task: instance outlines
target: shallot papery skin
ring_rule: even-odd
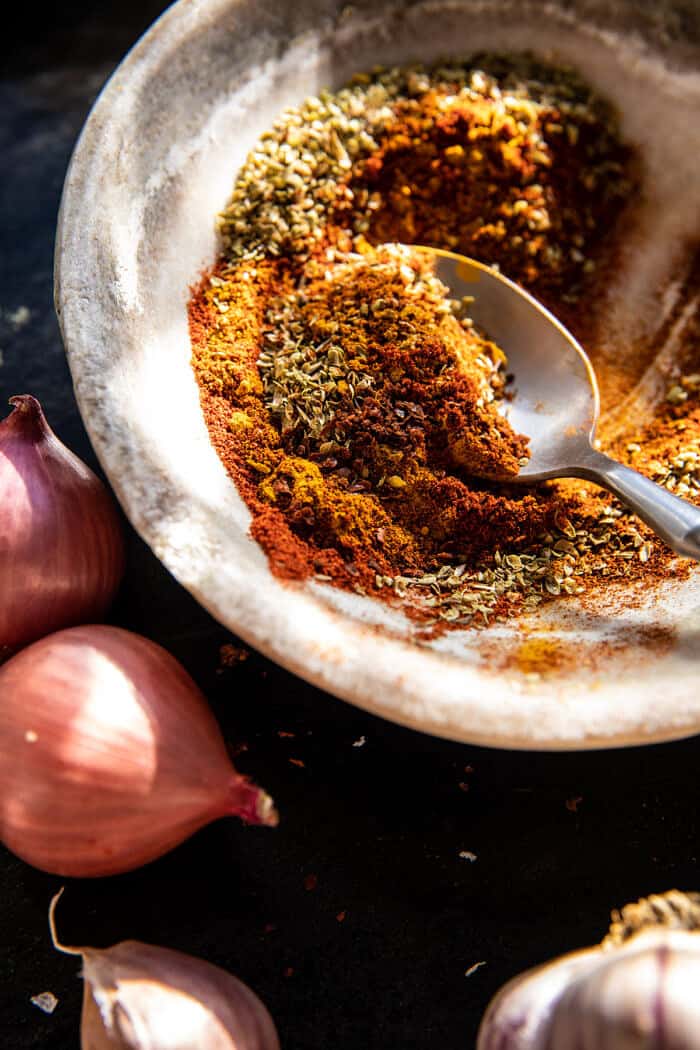
[[[0,668],[0,838],[10,850],[39,869],[67,876],[101,876],[134,869],[170,850],[202,826],[224,815],[237,815],[249,823],[275,825],[278,819],[270,797],[234,770],[218,726],[202,693],[181,665],[160,646],[136,634],[111,626],[86,626],[60,631],[24,649]]]
[[[14,409],[0,424],[0,650],[13,650],[62,627],[100,619],[112,601],[124,572],[124,544],[120,520],[112,496],[94,473],[59,441],[48,425],[38,401],[29,394],[11,398]]]
[[[134,941],[126,941],[104,950],[80,949],[83,959],[84,994],[81,1027],[81,1050],[279,1050],[279,1040],[270,1014],[251,989],[229,973],[205,961],[179,952]]]

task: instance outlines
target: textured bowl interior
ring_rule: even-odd
[[[372,65],[466,54],[479,49],[526,49],[574,63],[621,108],[625,133],[642,145],[663,206],[650,211],[647,241],[669,245],[668,252],[633,253],[640,261],[624,286],[651,287],[670,264],[673,243],[697,222],[699,138],[696,120],[700,55],[697,11],[685,5],[585,3],[570,5],[442,0],[394,5],[378,0],[345,8],[333,0],[301,0],[293,5],[260,0],[180,0],[162,17],[126,58],[106,87],[87,122],[67,176],[58,235],[56,300],[80,409],[102,463],[132,523],[176,577],[222,623],[283,665],[341,697],[388,718],[442,736],[507,747],[570,748],[617,745],[683,736],[700,729],[700,691],[695,684],[700,654],[700,582],[697,577],[630,594],[608,592],[594,609],[567,598],[525,619],[480,631],[452,632],[428,646],[417,644],[402,614],[319,583],[283,585],[270,574],[264,554],[248,536],[249,513],[209,443],[190,366],[186,310],[189,287],[217,255],[214,216],[224,204],[245,153],[283,107]],[[553,673],[527,674],[518,670],[518,653],[532,636],[552,640],[570,657]],[[684,196],[664,181],[670,168],[692,194]]]

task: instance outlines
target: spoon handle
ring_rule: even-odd
[[[678,554],[700,560],[700,508],[679,497],[632,469],[603,454],[592,449],[590,453],[577,469],[576,475],[595,482],[608,489],[627,505],[661,537]]]

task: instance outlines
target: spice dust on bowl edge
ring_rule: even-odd
[[[530,49],[557,66],[571,66],[619,115],[621,141],[633,144],[640,160],[645,202],[620,239],[620,250],[611,271],[605,330],[611,345],[600,344],[597,371],[614,364],[615,335],[626,332],[638,350],[617,389],[620,373],[609,367],[609,441],[624,440],[648,473],[666,471],[662,482],[677,487],[695,485],[699,452],[690,437],[666,460],[672,434],[693,411],[693,372],[681,370],[677,351],[696,322],[691,300],[694,258],[686,231],[700,228],[693,164],[700,41],[673,46],[655,38],[663,19],[646,26],[633,3],[600,11],[598,24],[552,4],[547,22],[510,3],[329,6],[322,21],[315,7],[302,3],[272,19],[262,5],[216,0],[203,9],[177,2],[134,47],[99,96],[79,141],[66,178],[56,248],[56,304],[83,421],[118,498],[136,529],[175,576],[225,626],[281,664],[327,691],[401,724],[443,737],[503,747],[561,749],[623,745],[687,736],[699,730],[700,582],[681,558],[660,563],[633,522],[613,558],[650,567],[635,580],[615,583],[615,575],[591,596],[574,594],[480,629],[463,626],[431,636],[399,607],[332,585],[323,571],[303,580],[281,579],[251,534],[251,513],[210,442],[190,357],[187,302],[222,250],[214,219],[230,201],[234,174],[285,106],[297,106],[327,86],[337,90],[358,71]],[[578,540],[575,519],[560,514],[550,546],[549,560],[566,562]],[[658,403],[670,406],[655,441],[628,436],[625,419],[646,419]],[[498,584],[523,572],[522,554],[499,566]],[[596,540],[617,529],[616,509],[602,515]]]

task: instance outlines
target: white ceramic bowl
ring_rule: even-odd
[[[561,6],[481,0],[432,0],[395,6],[379,0],[344,9],[338,0],[302,0],[284,5],[257,0],[179,0],[126,57],[101,94],[79,141],[67,176],[57,239],[56,301],[80,409],[101,463],[134,526],[178,580],[224,625],[281,664],[331,692],[384,717],[441,736],[504,747],[573,748],[617,745],[681,737],[700,729],[700,582],[698,577],[631,594],[608,592],[594,610],[570,600],[549,605],[539,615],[484,631],[453,632],[426,648],[411,641],[411,626],[396,612],[321,584],[285,585],[270,575],[265,556],[248,535],[249,513],[210,445],[190,367],[186,309],[189,287],[217,255],[214,217],[227,200],[235,171],[256,138],[283,107],[374,64],[524,47],[575,64],[621,107],[625,133],[643,146],[663,224],[649,212],[647,241],[670,247],[697,217],[691,214],[700,184],[692,159],[700,155],[697,115],[699,52],[697,41],[672,42],[677,28],[673,6],[585,2],[585,20]],[[642,303],[672,264],[671,252],[633,252],[625,283]],[[517,655],[532,636],[554,641],[566,657],[561,671],[538,675],[517,671]]]

